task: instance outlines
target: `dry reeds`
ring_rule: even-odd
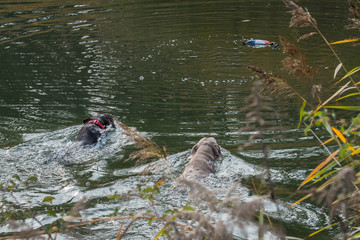
[[[284,4],[290,9],[290,14],[291,12],[292,16],[290,23],[290,27],[305,27],[312,26],[317,27],[317,25],[316,21],[311,15],[306,8],[304,9],[296,4],[292,1],[288,0],[283,0]]]
[[[192,203],[197,206],[197,210],[191,211],[180,211],[169,217],[167,225],[171,226],[172,218],[175,217],[184,221],[191,221],[191,229],[186,229],[186,231],[182,231],[175,226],[172,226],[174,229],[174,239],[181,239],[186,240],[201,239],[220,240],[233,239],[233,232],[236,227],[241,229],[246,238],[247,228],[249,222],[259,227],[259,236],[263,236],[264,231],[268,230],[282,239],[283,235],[271,227],[270,225],[257,220],[257,217],[263,208],[263,200],[268,197],[259,197],[247,202],[242,202],[240,195],[233,194],[239,183],[239,181],[231,187],[226,194],[225,198],[220,201],[217,199],[215,193],[200,182],[183,178],[178,181],[189,189],[189,195]]]
[[[280,37],[280,41],[283,47],[284,52],[285,52],[293,56],[294,57],[287,57],[282,61],[284,68],[284,70],[286,70],[291,74],[296,74],[301,77],[306,77],[310,79],[314,79],[313,78],[316,73],[316,69],[308,64],[308,61],[305,55],[301,52],[299,48],[289,42],[286,38],[282,37]]]
[[[264,132],[271,130],[280,130],[281,128],[277,126],[273,126],[272,122],[264,120],[270,115],[274,117],[275,116],[273,107],[271,106],[272,100],[271,98],[264,96],[260,93],[261,86],[264,85],[259,81],[255,81],[250,94],[248,98],[250,104],[242,109],[243,111],[247,111],[246,118],[247,127],[239,130],[241,133],[244,129],[257,132],[249,137],[249,143],[248,143],[238,149],[242,149],[248,145],[252,145],[254,139],[258,139],[258,143],[261,144],[261,147],[263,155],[262,159],[264,167],[264,175],[263,180],[268,184],[269,190],[270,199],[276,204],[278,217],[281,219],[281,216],[276,202],[275,191],[275,185],[271,178],[269,158],[268,157],[270,151],[270,147],[266,143],[265,135]],[[280,83],[285,85],[284,88],[287,89],[286,83],[278,80]]]
[[[173,171],[173,167],[171,163],[167,159],[167,154],[166,147],[160,148],[150,137],[146,138],[140,134],[140,133],[121,122],[118,122],[118,125],[123,129],[123,133],[131,139],[135,143],[135,147],[139,150],[131,153],[129,157],[126,161],[136,160],[135,166],[139,166],[150,162],[140,174],[146,174],[162,167],[165,166],[163,175],[167,175],[167,173]]]
[[[248,65],[250,66],[246,66],[255,73],[259,77],[262,82],[263,83],[259,85],[261,88],[261,93],[268,93],[273,96],[281,97],[281,96],[289,98],[295,96],[299,97],[302,101],[306,101],[300,94],[285,81],[285,79],[279,77],[269,71],[267,71],[259,67]]]
[[[241,109],[242,112],[246,112],[246,124],[247,126],[240,129],[239,132],[246,131],[256,131],[256,133],[251,135],[249,139],[249,142],[240,148],[241,150],[245,147],[247,147],[253,144],[255,139],[259,139],[264,140],[264,130],[271,128],[272,123],[265,120],[265,115],[270,112],[273,112],[273,109],[271,105],[271,98],[267,96],[261,94],[260,90],[262,85],[262,81],[255,81],[251,90],[251,94],[249,95],[248,100],[249,104]]]
[[[346,167],[341,169],[337,175],[332,179],[332,183],[329,187],[329,189],[313,189],[313,198],[317,200],[320,204],[322,201],[324,206],[330,209],[330,218],[333,218],[335,216],[342,215],[345,219],[349,217],[349,211],[352,209],[360,209],[360,193],[357,188],[354,182],[356,178],[354,168]]]
[[[166,158],[167,156],[166,149],[165,147],[161,148],[153,141],[152,142],[151,138],[146,138],[136,131],[132,129],[128,126],[122,122],[118,122],[118,125],[123,129],[123,133],[131,139],[135,144],[135,148],[139,148],[139,151],[133,153],[129,156],[128,161],[137,159],[136,160],[136,167],[145,163],[150,159],[156,159]]]
[[[313,189],[311,193],[313,198],[319,203],[323,203],[323,206],[330,210],[330,219],[334,219],[338,223],[340,227],[340,231],[343,239],[351,239],[352,235],[356,234],[356,230],[355,226],[359,224],[359,215],[357,212],[360,207],[360,194],[358,185],[359,181],[356,181],[356,175],[354,169],[351,167],[343,167],[338,173],[338,174],[327,181],[329,188],[319,188]]]

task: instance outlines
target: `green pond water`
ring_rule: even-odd
[[[89,219],[107,217],[118,207],[120,216],[149,210],[148,202],[137,199],[108,200],[107,196],[126,193],[140,184],[152,183],[157,176],[138,176],[133,163],[124,162],[130,153],[133,143],[118,129],[109,133],[102,146],[77,153],[72,159],[72,164],[66,163],[67,150],[81,127],[82,120],[97,112],[107,112],[161,145],[167,147],[169,160],[174,164],[174,178],[181,173],[192,146],[204,136],[214,136],[222,147],[223,159],[215,176],[210,177],[205,183],[212,189],[226,189],[239,180],[245,180],[262,174],[262,162],[261,145],[240,151],[238,147],[246,143],[253,131],[245,131],[239,134],[238,130],[246,126],[243,109],[256,77],[246,66],[255,65],[274,72],[287,79],[298,92],[311,99],[311,84],[327,84],[322,91],[322,96],[329,94],[335,68],[338,63],[318,35],[298,44],[319,72],[313,82],[288,75],[282,68],[281,60],[287,55],[280,49],[245,47],[242,42],[251,38],[279,42],[279,35],[293,41],[313,29],[288,29],[290,17],[282,1],[158,1],[152,0],[124,1],[120,0],[88,1],[62,0],[32,1],[1,0],[0,8],[0,179],[3,183],[16,174],[23,180],[35,175],[39,180],[34,183],[19,183],[14,195],[20,203],[31,201],[30,207],[39,211],[39,218],[45,225],[56,219],[41,212],[50,205],[41,201],[47,196],[55,197],[52,206],[60,212],[62,208],[68,208],[85,196],[89,203],[81,215]],[[269,158],[273,180],[279,190],[278,198],[286,235],[304,237],[329,223],[326,214],[310,200],[292,208],[288,206],[300,197],[291,195],[311,171],[327,154],[312,136],[304,136],[302,129],[297,129],[301,102],[295,98],[273,98],[274,115],[269,115],[267,120],[282,129],[265,133],[265,140],[271,148]],[[343,29],[348,22],[348,6],[346,1],[297,1],[300,6],[307,7],[328,39],[332,41],[358,36],[357,32]],[[115,239],[121,221],[107,221],[59,234],[58,239]],[[162,227],[140,222],[131,227],[124,239],[153,239]],[[357,48],[346,45],[335,47],[345,64],[351,68],[359,65]],[[176,206],[183,206],[182,194],[174,194],[169,186],[158,197],[164,210]],[[255,195],[244,183],[238,187],[245,201]],[[317,239],[328,239],[337,231],[330,229],[318,235]],[[13,231],[5,224],[0,226],[0,235]],[[37,226],[29,217],[27,223]],[[270,203],[269,211],[276,218]]]

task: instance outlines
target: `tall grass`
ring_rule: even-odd
[[[315,19],[311,15],[309,11],[288,0],[282,0],[289,9],[292,16],[289,27],[311,27],[314,31],[299,37],[298,41],[311,37],[320,36],[338,61],[338,66],[334,71],[334,78],[336,78],[341,67],[346,74],[334,84],[340,86],[322,102],[317,94],[322,89],[313,82],[313,95],[318,101],[316,108],[308,103],[313,102],[306,99],[297,92],[283,79],[266,75],[261,77],[265,85],[271,86],[277,95],[282,94],[289,95],[288,90],[293,91],[294,95],[299,97],[303,102],[300,112],[300,121],[305,127],[305,133],[311,132],[320,142],[323,147],[329,152],[329,156],[316,167],[299,186],[298,191],[306,187],[310,189],[304,197],[295,202],[292,206],[297,204],[311,197],[329,210],[330,224],[308,236],[312,237],[322,231],[331,227],[338,226],[339,234],[334,238],[341,239],[349,239],[360,238],[360,195],[359,188],[360,184],[359,159],[360,148],[358,139],[360,124],[360,114],[355,113],[352,119],[346,121],[337,119],[336,113],[341,115],[341,111],[360,111],[360,107],[356,105],[351,106],[339,104],[339,100],[355,98],[360,92],[358,88],[359,83],[353,79],[355,73],[360,70],[360,67],[354,67],[349,72],[334,49],[332,45],[359,41],[359,39],[346,39],[330,43],[320,30]],[[283,60],[284,69],[290,73],[307,79],[312,83],[316,73],[315,68],[309,66],[306,58],[296,46],[282,37],[280,40],[285,52],[290,55]],[[360,18],[359,9],[355,0],[348,0],[352,16],[348,27],[360,29]],[[311,128],[315,126],[322,126],[328,133],[324,136],[319,136]],[[340,97],[346,91],[347,95]],[[325,136],[328,140],[322,141]],[[331,151],[327,145],[331,145]],[[250,68],[254,70],[252,65]],[[343,83],[347,78],[347,82]]]

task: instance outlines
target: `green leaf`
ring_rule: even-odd
[[[155,240],[159,238],[164,232],[165,230],[165,228],[162,228],[159,233],[158,233],[154,239]]]
[[[64,221],[63,219],[58,219],[56,222],[56,226],[59,230],[60,229],[63,227]]]
[[[56,212],[53,210],[49,210],[47,213],[48,216],[56,217]]]
[[[360,93],[352,93],[350,94],[349,94],[343,97],[336,99],[336,101],[337,101],[353,96],[360,95]]]
[[[28,182],[37,182],[38,180],[38,178],[36,176],[32,176],[30,177],[25,181]]]
[[[304,185],[315,178],[315,174],[318,172],[331,161],[334,159],[339,152],[339,150],[336,150],[327,157],[326,160],[322,161],[306,178],[300,185],[298,188],[298,190]]]
[[[52,204],[52,202],[55,198],[51,196],[48,196],[44,198],[43,201],[44,202],[48,202]]]
[[[340,223],[338,222],[335,223],[330,225],[329,225],[321,229],[314,232],[309,235],[308,236],[308,237],[312,237],[312,236],[317,234],[322,231],[334,226]]]
[[[19,175],[13,175],[12,178],[14,178],[16,180],[20,181],[20,179]]]
[[[111,196],[106,197],[110,200],[119,199],[123,198],[122,197],[122,195],[113,195]]]
[[[331,127],[328,122],[323,122],[324,125],[326,129],[331,136],[335,138],[334,132],[333,132]]]
[[[339,173],[340,169],[336,169],[336,170],[330,172],[323,175],[314,181],[313,184],[314,184],[321,181],[322,180],[330,176],[335,175],[338,171]],[[333,167],[334,166],[337,164],[334,162],[333,166],[330,167]]]
[[[110,213],[110,217],[113,217],[117,215],[119,211],[119,209],[117,206],[114,210],[114,211],[111,215]]]
[[[168,214],[173,214],[174,212],[174,210],[170,209],[169,209],[164,212]]]
[[[320,179],[323,179],[324,177],[322,175],[330,170],[330,169],[334,168],[337,164],[342,162],[343,160],[344,159],[340,158],[336,160],[339,162],[333,161],[331,162],[317,173],[314,176],[314,178],[318,178],[317,177],[321,176]],[[313,182],[315,183],[319,181],[320,180],[318,179]],[[333,173],[335,173],[335,171],[330,172]],[[332,175],[331,173],[329,176]],[[326,175],[328,175],[327,173]]]
[[[149,187],[148,187],[144,189],[140,192],[145,193],[152,192],[153,190],[153,188]]]
[[[183,210],[188,211],[193,211],[195,210],[191,207],[189,206],[185,206],[184,205]]]

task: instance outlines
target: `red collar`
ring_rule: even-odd
[[[104,129],[106,128],[102,125],[104,124],[102,124],[97,120],[91,120],[86,123],[93,123],[97,125],[102,129]]]

